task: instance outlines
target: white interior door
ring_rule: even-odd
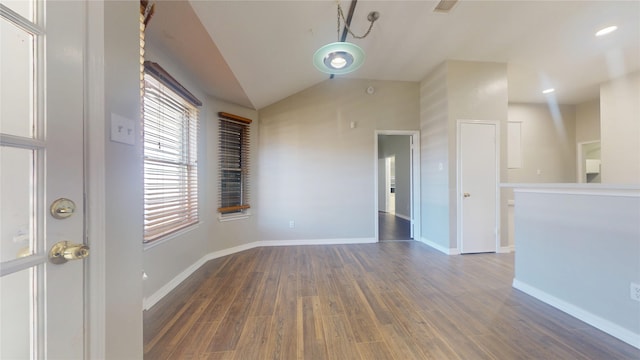
[[[460,122],[458,138],[459,144],[458,160],[459,168],[459,220],[459,235],[460,253],[466,253],[497,252],[497,213],[498,161],[497,140],[498,128],[496,123],[472,122]]]
[[[80,259],[66,261],[65,257],[81,258],[87,255],[86,248],[80,246],[84,241],[83,131],[85,3],[78,1],[55,1],[47,2],[32,0],[9,1],[0,0],[0,75],[2,79],[0,91],[0,251],[0,359],[78,359],[84,357],[84,261]],[[78,247],[58,248],[56,260],[50,260],[50,249],[61,241],[76,243]],[[51,212],[50,206],[61,197],[73,201],[60,201],[56,211]]]

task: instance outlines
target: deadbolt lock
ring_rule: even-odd
[[[53,217],[57,219],[65,219],[71,217],[74,213],[76,209],[76,205],[72,200],[64,198],[59,198],[52,203],[50,207],[50,212]]]
[[[89,254],[89,247],[83,244],[74,244],[67,241],[62,241],[53,245],[49,253],[49,257],[50,261],[54,264],[63,264],[70,260],[77,260],[86,258]]]

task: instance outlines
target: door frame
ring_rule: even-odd
[[[583,149],[584,145],[587,145],[597,143],[601,143],[601,140],[593,140],[589,141],[577,142],[576,158],[577,160],[577,168],[576,166],[577,173],[576,175],[577,179],[576,183],[586,183],[585,179],[586,175],[585,171],[586,171],[584,164],[585,159],[584,158],[585,155]]]
[[[86,191],[85,208],[86,240],[91,250],[91,255],[86,259],[84,288],[85,294],[85,359],[104,359],[106,355],[106,239],[106,178],[105,161],[106,151],[105,80],[104,23],[105,13],[103,1],[86,1],[87,9],[85,59],[85,87],[84,91],[85,113],[85,151],[84,178]]]
[[[411,232],[413,240],[419,240],[421,236],[421,217],[420,200],[421,196],[420,191],[420,130],[376,130],[374,133],[374,154],[373,158],[374,162],[374,204],[373,208],[374,224],[374,240],[379,243],[379,221],[378,217],[379,205],[378,201],[379,189],[378,173],[379,169],[378,164],[378,151],[379,147],[378,140],[379,135],[401,135],[410,136],[412,141],[412,151],[410,152],[412,159],[410,182],[411,193],[410,197],[411,201],[410,207],[411,211],[410,215],[412,228]]]
[[[461,186],[461,171],[462,167],[461,160],[461,130],[462,124],[478,124],[493,125],[495,130],[495,154],[496,170],[495,177],[496,181],[495,216],[496,221],[495,226],[495,253],[499,252],[501,240],[500,231],[501,224],[500,217],[501,212],[500,201],[500,142],[500,121],[494,120],[472,120],[458,119],[456,125],[456,244],[458,253],[462,254],[462,206],[463,192]]]

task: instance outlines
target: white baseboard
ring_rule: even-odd
[[[373,238],[343,238],[341,239],[320,239],[298,240],[266,240],[255,242],[259,244],[258,246],[277,246],[312,245],[327,245],[350,244],[357,244],[376,243],[377,241]]]
[[[396,213],[395,216],[408,221],[411,221],[411,217],[403,214]]]
[[[497,252],[500,253],[510,253],[515,251],[514,246],[515,245],[507,245],[509,246],[504,246],[499,248]]]
[[[618,325],[608,320],[604,319],[566,301],[559,299],[535,287],[531,286],[514,278],[512,286],[517,289],[566,313],[604,332],[639,349],[640,349],[640,335]]]
[[[449,255],[459,255],[460,253],[458,249],[454,248],[447,248],[428,239],[422,237],[418,239],[421,242],[443,253]]]
[[[307,245],[324,245],[347,244],[355,244],[376,243],[377,241],[373,238],[353,238],[349,239],[322,239],[300,240],[276,240],[258,241],[210,253],[204,256],[179,274],[151,295],[143,299],[143,310],[148,310],[152,307],[187,278],[208,261],[257,247],[282,246]]]

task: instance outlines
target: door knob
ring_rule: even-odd
[[[83,244],[74,244],[67,241],[62,241],[53,245],[49,253],[49,257],[50,261],[54,264],[63,264],[70,260],[74,260],[83,259],[89,256],[89,247]]]
[[[470,193],[465,192],[463,195],[466,199],[467,198],[471,196]]]

